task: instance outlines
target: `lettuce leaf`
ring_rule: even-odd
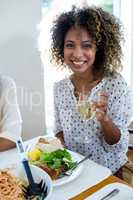
[[[42,164],[47,164],[50,168],[54,169],[58,169],[62,167],[63,166],[65,170],[68,170],[72,168],[76,165],[76,162],[73,162],[71,154],[66,150],[68,149],[62,149],[49,153],[45,153],[45,152],[40,156],[40,160],[38,162]]]

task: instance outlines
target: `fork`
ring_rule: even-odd
[[[90,154],[86,156],[81,160],[74,165],[74,167],[73,167],[69,170],[61,173],[60,178],[66,176],[71,176],[74,170],[82,163],[92,156],[92,154]]]
[[[25,170],[29,184],[28,186],[23,186],[22,188],[24,196],[27,199],[34,199],[32,198],[37,197],[42,200],[47,196],[47,191],[48,189],[45,182],[42,180],[38,183],[35,182],[33,178],[32,173],[30,168],[29,163],[25,155],[25,153],[22,140],[21,138],[18,140],[17,140],[16,144],[21,157],[21,160]]]

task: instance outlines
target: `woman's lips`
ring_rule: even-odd
[[[72,61],[74,67],[79,68],[83,66],[86,62],[87,61]]]
[[[76,62],[78,61],[73,61],[73,63],[77,65],[81,65],[84,64],[85,61],[80,61]]]

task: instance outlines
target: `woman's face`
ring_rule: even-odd
[[[72,27],[67,33],[64,42],[64,59],[65,63],[69,66],[74,73],[79,73],[77,74],[87,72],[92,72],[93,64],[95,60],[96,50],[96,46],[94,42],[87,31],[85,29],[81,28],[76,28]]]

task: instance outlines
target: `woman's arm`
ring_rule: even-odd
[[[99,101],[94,103],[94,108],[96,111],[96,117],[99,122],[100,122],[105,141],[110,145],[116,144],[120,139],[121,134],[120,130],[107,115],[108,101],[108,97],[107,93],[103,92],[100,94],[101,100]]]
[[[106,116],[102,121],[101,119],[101,124],[103,135],[104,133],[104,138],[107,143],[111,145],[118,143],[118,142],[120,139],[121,134],[119,128],[114,124],[110,118]]]

